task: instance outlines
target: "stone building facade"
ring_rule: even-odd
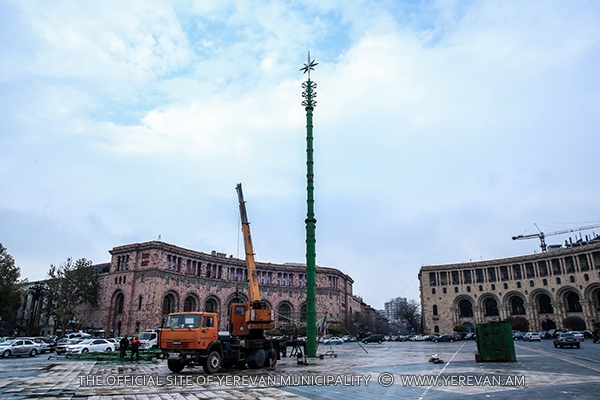
[[[78,310],[79,327],[88,330],[104,330],[107,336],[132,335],[141,331],[158,328],[168,313],[178,311],[214,311],[220,315],[220,330],[227,330],[229,305],[240,297],[247,299],[248,288],[246,282],[248,275],[245,260],[214,252],[210,254],[187,249],[159,241],[153,241],[115,247],[110,251],[111,257],[110,265],[98,274],[100,282],[100,304],[96,307],[86,306]],[[277,264],[257,262],[257,274],[260,286],[261,295],[276,313],[276,326],[289,324],[290,319],[296,321],[305,320],[306,304],[306,273],[304,264]],[[335,268],[317,267],[317,308],[318,318],[328,312],[337,320],[345,324],[351,321],[353,313],[361,311],[353,309],[356,303],[353,299],[352,293],[353,279]]]
[[[464,325],[471,328],[476,324],[496,319],[504,320],[518,318],[527,321],[529,330],[536,331],[565,327],[565,321],[568,317],[567,325],[571,325],[574,321],[581,327],[592,330],[600,315],[600,242],[586,245],[519,257],[469,263],[428,266],[423,266],[419,272],[421,301],[424,329],[426,333],[450,333],[456,325]]]

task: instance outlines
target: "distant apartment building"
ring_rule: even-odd
[[[398,318],[399,311],[401,310],[402,306],[407,304],[407,298],[398,297],[388,301],[384,303],[384,309],[382,312],[390,322],[397,322]]]
[[[457,264],[423,266],[419,271],[421,301],[424,329],[426,333],[451,333],[456,325],[464,325],[471,329],[477,324],[493,320],[519,319],[526,322],[529,330],[537,331],[568,326],[576,326],[580,329],[593,329],[600,316],[600,242],[524,256],[486,261]]]

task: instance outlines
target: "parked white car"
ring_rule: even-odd
[[[524,335],[523,340],[526,341],[541,341],[541,337],[539,333],[537,332],[528,332]]]
[[[332,338],[325,339],[323,342],[323,344],[327,344],[332,345],[334,344],[339,345],[343,343],[343,341],[341,338],[337,337],[330,337]]]
[[[115,345],[105,339],[100,338],[96,339],[86,339],[76,344],[67,346],[66,351],[67,354],[84,354],[90,352],[110,352],[115,350]]]
[[[566,333],[572,333],[578,341],[582,342],[583,340],[584,342],[584,336],[582,332],[576,331],[570,331]]]
[[[0,343],[0,353],[3,359],[12,356],[17,356],[28,355],[33,357],[39,353],[38,346],[33,341],[28,339],[22,340],[10,340]]]

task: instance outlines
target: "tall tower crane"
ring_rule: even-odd
[[[542,232],[536,224],[533,225],[538,229],[539,233],[533,233],[535,234],[513,236],[511,240],[521,240],[535,238],[539,238],[540,242],[540,246],[542,250],[542,252],[546,252],[547,246],[545,242],[545,237],[568,233],[585,230],[596,228],[600,227],[600,224],[584,226],[579,228],[567,229],[546,233]]]

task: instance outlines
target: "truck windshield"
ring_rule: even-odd
[[[200,319],[201,315],[197,314],[178,314],[169,316],[166,325],[167,328],[198,328],[200,324]]]
[[[151,336],[151,333],[149,332],[143,332],[139,334],[139,340],[149,340]]]

